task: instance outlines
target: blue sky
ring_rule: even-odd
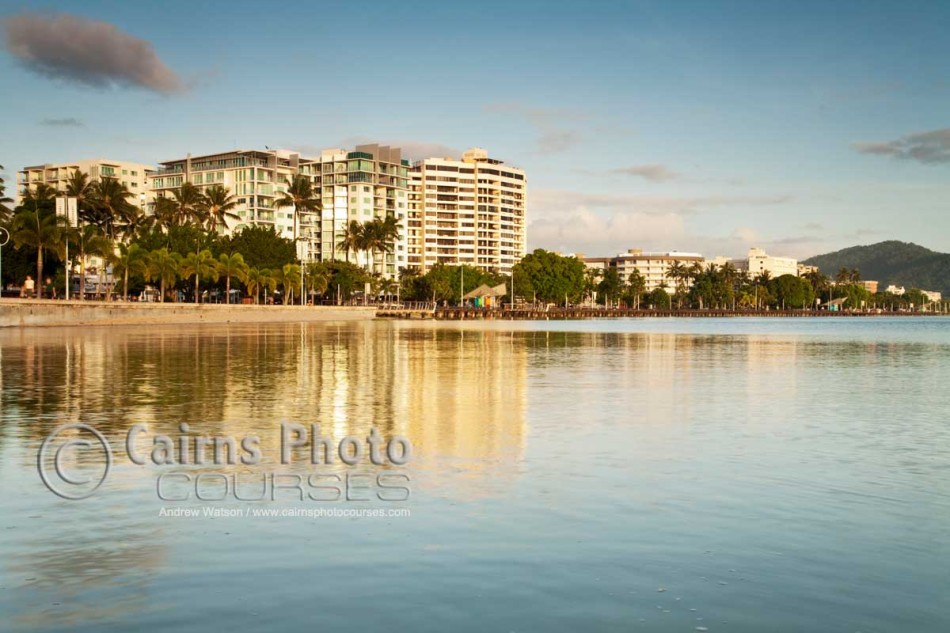
[[[779,255],[805,256],[856,244],[895,238],[950,252],[950,4],[943,2],[480,2],[290,3],[269,9],[269,3],[0,2],[6,44],[0,51],[0,157],[8,182],[22,165],[102,156],[148,163],[237,147],[284,147],[308,150],[372,141],[402,144],[416,155],[454,153],[474,145],[529,171],[529,246],[604,255],[628,248],[698,250],[707,256],[740,254],[755,244]],[[63,59],[64,43],[82,42],[67,31],[57,42],[22,25],[52,20],[57,13],[114,25],[124,46],[134,38],[150,43],[155,54],[136,50],[104,70],[84,47]],[[46,56],[56,68],[39,73],[29,55]]]

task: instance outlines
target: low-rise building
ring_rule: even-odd
[[[17,173],[17,195],[29,188],[35,189],[37,184],[44,183],[50,186],[59,193],[65,193],[68,180],[72,173],[77,170],[86,174],[92,183],[104,178],[114,178],[127,187],[135,197],[129,201],[143,207],[150,201],[150,194],[148,176],[156,171],[152,165],[98,158],[80,160],[72,162],[38,165],[25,167]]]
[[[879,281],[868,280],[864,280],[858,282],[864,289],[873,294],[878,292],[879,285]]]
[[[697,253],[670,251],[666,252],[644,252],[639,249],[631,249],[614,257],[579,257],[589,269],[603,270],[614,267],[624,283],[628,282],[630,274],[636,270],[642,275],[645,281],[645,291],[649,292],[662,287],[673,293],[679,284],[691,285],[688,280],[679,280],[671,271],[674,265],[678,264],[687,269],[697,266],[703,267],[705,261],[702,255]]]
[[[770,256],[764,250],[757,248],[751,248],[748,253],[746,260],[739,260],[743,265],[736,267],[748,272],[750,276],[755,277],[768,273],[770,277],[775,278],[784,275],[798,275],[798,262],[794,258]]]
[[[921,290],[922,294],[931,302],[940,302],[942,298],[941,292],[937,291],[929,291]]]
[[[889,294],[894,294],[892,295],[900,296],[904,295],[906,291],[904,286],[899,287],[893,284],[886,286],[885,292]]]

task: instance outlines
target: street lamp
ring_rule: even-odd
[[[304,242],[309,239],[301,236],[296,238],[297,244],[297,253],[300,264],[300,304],[303,308],[305,304],[304,299],[305,290],[304,292],[304,269],[305,265],[304,254]]]
[[[65,218],[68,227],[73,228],[77,226],[78,222],[78,201],[77,197],[69,196],[58,196],[56,200],[56,215]],[[69,256],[69,241],[67,232],[67,238],[65,242],[66,268],[65,300],[70,300],[71,273],[71,264]],[[39,284],[43,280],[37,280]]]

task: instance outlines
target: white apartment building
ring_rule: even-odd
[[[299,154],[284,150],[235,150],[221,153],[194,157],[189,154],[185,158],[162,162],[158,170],[150,175],[150,187],[155,197],[170,196],[187,181],[202,189],[215,185],[225,186],[239,203],[233,212],[240,218],[226,228],[229,232],[244,225],[258,225],[273,226],[282,237],[294,239],[294,210],[290,207],[275,209],[273,205],[275,198],[287,189],[286,182],[296,176],[301,160]],[[301,241],[305,259],[311,259],[309,244],[313,241],[312,223],[305,217],[298,231],[298,237],[306,238]]]
[[[61,193],[65,192],[67,182],[71,174],[77,170],[86,174],[92,182],[105,178],[113,178],[125,185],[135,196],[129,201],[143,207],[150,201],[148,176],[156,170],[153,166],[137,163],[99,158],[82,160],[67,163],[47,164],[25,167],[17,173],[17,196],[26,188],[34,188],[39,183],[45,183]]]
[[[507,274],[526,253],[526,176],[524,171],[489,157],[485,149],[473,148],[464,153],[461,158],[430,158],[417,162],[410,171],[411,190],[407,228],[408,265],[424,273],[435,264],[468,265]]]
[[[768,255],[764,250],[757,248],[751,248],[748,253],[747,260],[739,260],[740,264],[737,268],[748,271],[750,276],[755,277],[767,272],[773,279],[783,275],[789,275],[798,276],[798,263],[796,259],[784,257],[776,257]]]
[[[623,282],[627,284],[630,274],[636,269],[646,280],[645,291],[650,292],[658,288],[662,287],[672,294],[675,290],[679,281],[670,275],[670,269],[673,265],[678,263],[688,268],[698,265],[704,267],[705,261],[702,255],[698,253],[673,251],[665,252],[644,252],[639,249],[630,249],[626,252],[613,257],[593,258],[579,257],[589,269],[604,270],[614,267]]]
[[[407,219],[409,208],[408,160],[402,158],[400,148],[368,144],[355,147],[352,151],[336,148],[323,150],[319,158],[300,160],[300,173],[311,177],[315,195],[321,199],[323,210],[315,229],[316,240],[313,258],[321,261],[346,260],[349,255],[338,246],[351,219],[362,223],[391,216],[396,218],[399,226],[399,236],[392,253],[375,253],[376,262],[369,262],[373,255],[367,252],[349,253],[352,262],[391,277],[398,275],[399,269],[407,266]]]
[[[286,184],[299,174],[307,176],[312,180],[314,195],[323,205],[322,213],[303,215],[297,228],[298,256],[305,261],[345,260],[347,255],[338,245],[350,220],[367,221],[392,215],[400,221],[400,237],[392,253],[378,253],[372,269],[393,277],[406,263],[405,220],[409,204],[408,171],[410,162],[401,158],[401,149],[375,145],[359,145],[352,151],[336,148],[323,150],[318,158],[308,158],[288,150],[239,150],[163,162],[151,178],[151,186],[156,196],[170,195],[185,182],[190,182],[200,189],[213,185],[225,186],[239,202],[234,211],[239,219],[226,227],[229,232],[246,225],[273,226],[283,238],[295,239],[293,207],[274,208],[274,200],[288,189]],[[350,260],[370,269],[370,254],[350,253]]]

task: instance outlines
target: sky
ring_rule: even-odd
[[[557,0],[510,2],[319,2],[272,4],[264,2],[0,2],[0,159],[8,186],[24,165],[102,157],[148,163],[238,148],[282,147],[312,154],[323,148],[377,142],[401,146],[413,157],[456,155],[474,145],[528,172],[528,246],[600,257],[635,248],[740,256],[755,245],[777,255],[802,257],[894,238],[950,253],[950,3],[937,1],[561,2]]]

